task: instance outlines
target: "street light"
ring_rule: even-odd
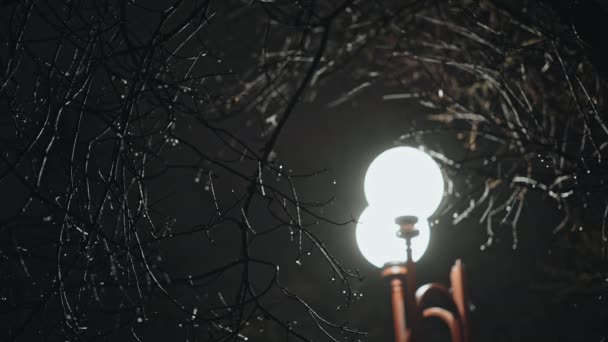
[[[398,212],[382,210],[382,207],[376,207],[368,206],[362,213],[358,221],[356,232],[356,237],[357,243],[361,252],[366,259],[375,266],[380,268],[388,262],[407,262],[406,247],[406,241],[395,237],[396,229],[394,218],[398,216]],[[430,239],[430,230],[427,223],[425,219],[416,226],[420,233],[418,237],[412,240],[412,257],[414,262],[418,261],[422,256],[426,250]]]
[[[441,170],[435,161],[426,153],[418,149],[403,146],[390,149],[377,156],[370,165],[366,173],[364,183],[364,191],[368,204],[403,214],[411,215],[426,219],[434,213],[442,200],[444,189],[444,182]]]
[[[432,158],[421,150],[410,147],[396,147],[383,152],[372,162],[365,176],[364,189],[368,205],[361,214],[356,230],[357,243],[364,257],[376,267],[382,267],[382,275],[390,281],[396,342],[417,342],[420,338],[420,320],[429,317],[438,317],[448,326],[453,342],[467,342],[469,338],[463,266],[459,259],[450,272],[451,290],[438,283],[427,284],[416,290],[415,263],[425,252],[431,237],[427,219],[435,212],[442,200],[444,189],[444,182],[441,170]],[[427,298],[436,294],[450,298],[456,311],[452,311],[438,307],[426,307]]]

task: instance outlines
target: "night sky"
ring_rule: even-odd
[[[433,282],[449,285],[448,273],[457,258],[464,261],[473,341],[608,341],[608,279],[604,150],[608,141],[605,119],[605,49],[598,48],[596,33],[581,17],[597,23],[606,8],[594,2],[527,5],[526,12],[497,0],[481,4],[384,3],[271,1],[179,2],[172,7],[151,2],[39,3],[4,1],[0,8],[4,28],[1,37],[0,153],[0,341],[331,341],[393,341],[389,284],[359,251],[355,239],[356,220],[367,205],[363,190],[364,175],[373,158],[393,146],[406,145],[431,149],[451,185],[432,221],[430,246],[417,264],[417,285]],[[422,325],[423,341],[448,341],[448,329],[432,318]]]

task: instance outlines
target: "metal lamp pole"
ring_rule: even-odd
[[[432,317],[438,318],[446,324],[450,332],[452,342],[469,342],[468,311],[466,307],[466,296],[464,280],[464,268],[462,263],[458,258],[450,273],[450,290],[440,283],[432,283],[424,285],[416,290],[415,264],[412,258],[411,242],[420,232],[414,227],[418,220],[415,216],[402,216],[395,219],[400,228],[397,233],[398,237],[405,239],[406,243],[407,261],[403,263],[388,263],[383,266],[382,276],[390,281],[396,342],[417,342],[420,338],[420,323],[422,319]],[[452,311],[439,307],[427,307],[426,303],[429,297],[436,295],[443,296],[452,301],[456,310]]]

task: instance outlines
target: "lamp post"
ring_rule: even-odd
[[[357,226],[356,237],[359,248],[368,261],[377,267],[382,267],[382,276],[390,282],[396,342],[417,342],[420,338],[420,322],[427,317],[437,317],[447,325],[453,342],[469,342],[468,319],[464,281],[464,270],[461,261],[457,260],[450,273],[451,289],[437,283],[427,284],[416,289],[416,262],[424,253],[431,238],[427,218],[435,212],[443,197],[444,185],[443,176],[439,167],[429,155],[411,147],[396,147],[383,152],[372,162],[365,176],[364,189],[369,206],[362,213]],[[427,307],[428,298],[435,295],[444,296],[452,302],[454,310],[438,307]]]

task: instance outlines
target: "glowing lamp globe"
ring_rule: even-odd
[[[398,228],[394,221],[397,215],[394,211],[388,210],[385,208],[368,206],[362,213],[356,227],[356,240],[359,248],[364,257],[373,265],[381,269],[386,262],[405,262],[407,258],[406,251],[406,244],[405,240],[396,236]],[[430,238],[430,230],[426,219],[420,219],[416,226],[420,233],[418,236],[411,240],[412,256],[414,262],[421,258],[428,246]]]
[[[435,212],[442,199],[444,190],[444,182],[442,173],[438,165],[429,155],[418,149],[411,147],[396,147],[381,153],[370,165],[365,176],[364,185],[364,190],[367,201],[370,206],[381,207],[397,214],[386,219],[393,220],[396,216],[409,215],[417,216],[421,222],[425,220]]]

